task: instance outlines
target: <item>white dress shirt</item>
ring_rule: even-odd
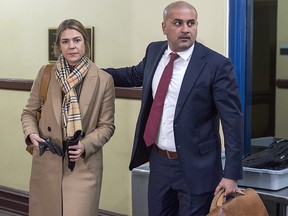
[[[176,52],[180,56],[174,61],[173,72],[172,77],[169,85],[167,94],[164,103],[163,112],[159,128],[158,135],[155,142],[159,148],[170,151],[176,152],[175,140],[174,138],[173,123],[175,112],[177,102],[180,90],[184,75],[191,57],[194,47],[194,43],[188,50],[181,52]],[[156,92],[160,79],[165,67],[168,63],[170,59],[170,53],[172,52],[169,45],[167,49],[164,53],[159,63],[154,75],[152,83],[152,89],[153,99],[155,96]]]

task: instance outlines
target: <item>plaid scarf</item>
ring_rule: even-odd
[[[56,78],[59,83],[62,90],[64,94],[62,105],[62,110],[63,126],[64,136],[67,138],[71,138],[77,130],[82,130],[81,114],[78,102],[78,98],[77,93],[75,88],[83,79],[87,73],[90,66],[89,60],[87,56],[83,56],[75,67],[71,72],[67,61],[62,54],[58,59],[56,63],[57,72],[56,73]]]

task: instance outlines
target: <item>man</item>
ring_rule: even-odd
[[[164,9],[162,29],[167,41],[151,43],[147,48],[145,57],[137,66],[116,69],[110,68],[106,69],[113,77],[115,86],[129,87],[142,86],[142,102],[136,129],[130,167],[132,169],[149,161],[150,165],[148,196],[149,215],[153,216],[164,215],[206,215],[209,211],[210,204],[215,193],[224,187],[226,195],[234,192],[237,187],[237,179],[242,178],[242,157],[243,135],[241,106],[238,94],[238,88],[233,67],[228,59],[201,44],[196,41],[197,31],[197,11],[193,6],[183,1],[179,1],[170,4]],[[157,118],[153,116],[157,111],[162,109],[160,105],[155,112],[153,101],[158,101],[157,88],[160,84],[160,78],[166,65],[170,59],[170,53],[177,54],[173,64],[173,73],[164,102],[164,106],[159,126],[150,126],[150,122]],[[222,121],[226,156],[225,169],[222,171],[221,156],[221,144],[219,132],[219,117]],[[156,130],[156,139],[149,137]]]

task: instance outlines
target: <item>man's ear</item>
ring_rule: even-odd
[[[163,20],[162,25],[162,31],[165,36],[166,34],[166,24]]]

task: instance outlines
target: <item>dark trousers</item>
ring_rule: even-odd
[[[192,194],[187,186],[186,182],[183,175],[178,159],[169,159],[165,156],[159,154],[154,150],[152,149],[150,159],[150,170],[148,192],[148,200],[149,216],[205,216],[209,211],[210,205],[214,195],[214,191],[209,193],[201,194]],[[195,177],[197,180],[197,173],[195,173]]]

